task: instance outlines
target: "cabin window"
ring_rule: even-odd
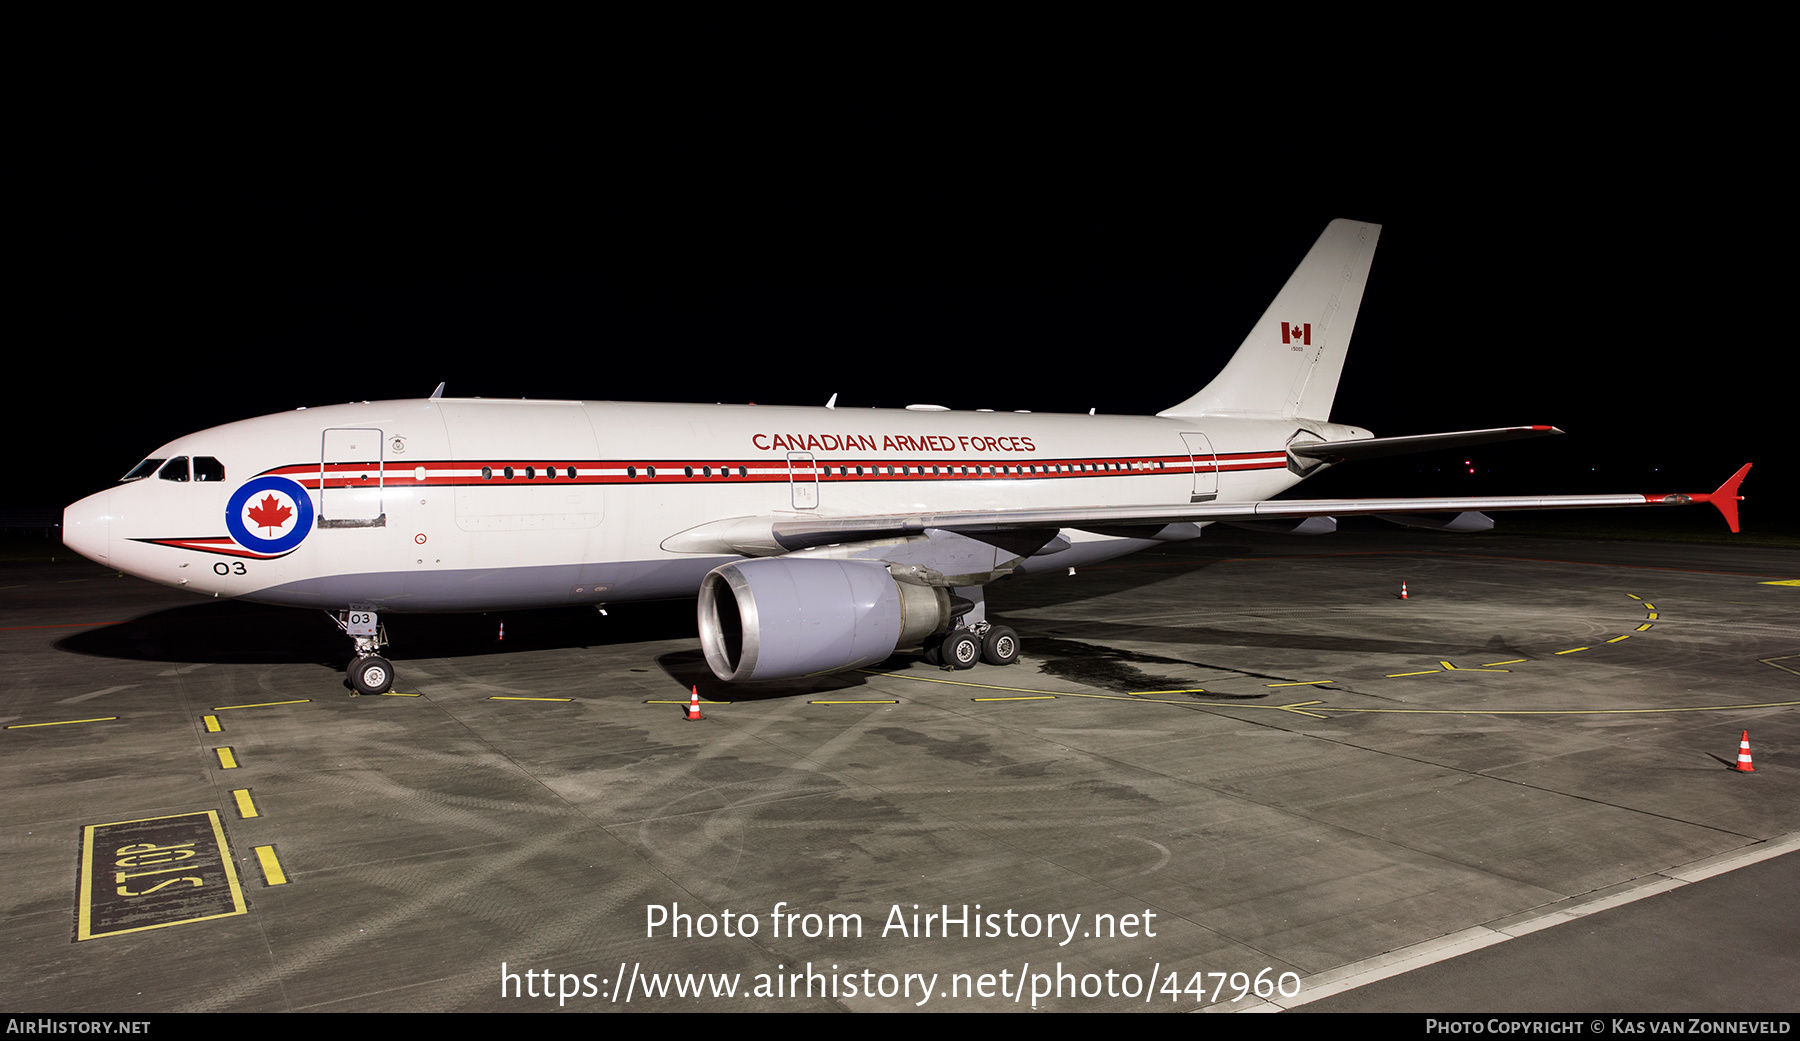
[[[647,476],[653,479],[656,475],[656,471],[654,466],[648,466],[646,469]]]
[[[634,466],[628,466],[626,471],[628,478],[635,478],[637,474],[636,467]]]
[[[533,466],[527,466],[525,469],[525,474],[527,479],[535,479],[536,475],[536,468]]]
[[[503,474],[505,479],[510,480],[514,479],[515,475],[514,468],[509,466],[503,468]]]
[[[493,472],[491,467],[485,466],[481,468],[481,475],[483,480],[491,480]]]
[[[684,466],[685,477],[692,478],[693,474],[693,468],[690,466]]]
[[[566,467],[566,476],[572,480],[576,478],[577,474],[576,468],[572,467]]]
[[[189,481],[189,462],[188,457],[176,457],[169,460],[158,473],[159,479],[170,481],[185,482]]]
[[[160,458],[148,458],[140,463],[120,479],[122,483],[137,480],[150,476],[162,465],[165,460]]]
[[[224,482],[226,474],[223,465],[214,457],[194,457],[192,461],[193,479],[197,482]]]

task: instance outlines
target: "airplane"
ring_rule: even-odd
[[[1200,534],[1211,523],[1276,524],[1304,533],[1333,530],[1338,516],[1370,515],[1408,525],[1479,531],[1492,511],[1712,503],[1734,531],[1746,465],[1712,493],[1303,500],[1275,496],[1339,462],[1561,433],[1545,424],[1387,438],[1328,420],[1380,232],[1379,224],[1332,220],[1219,375],[1194,395],[1150,417],[952,411],[929,405],[874,409],[711,405],[442,397],[305,408],[207,429],[166,443],[112,486],[67,507],[63,541],[90,560],[145,579],[218,597],[327,610],[354,643],[346,681],[357,694],[385,693],[395,680],[380,614],[470,612],[697,597],[701,642],[709,667],[723,682],[794,681],[870,665],[908,649],[946,668],[1011,664],[1020,654],[1017,632],[986,620],[984,587],[1007,576],[1064,571]]]

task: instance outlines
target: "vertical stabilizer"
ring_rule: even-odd
[[[1341,219],[1332,221],[1219,375],[1196,395],[1158,414],[1167,417],[1218,415],[1328,419],[1363,293],[1380,229],[1380,225]]]

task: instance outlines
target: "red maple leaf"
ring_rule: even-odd
[[[247,516],[258,525],[272,531],[282,526],[293,512],[289,507],[283,505],[270,493],[262,500],[247,511]]]

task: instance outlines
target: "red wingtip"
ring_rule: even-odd
[[[1712,493],[1692,497],[1697,501],[1711,502],[1723,515],[1732,533],[1739,533],[1738,503],[1742,497],[1737,494],[1738,487],[1745,477],[1752,464],[1747,463]]]

